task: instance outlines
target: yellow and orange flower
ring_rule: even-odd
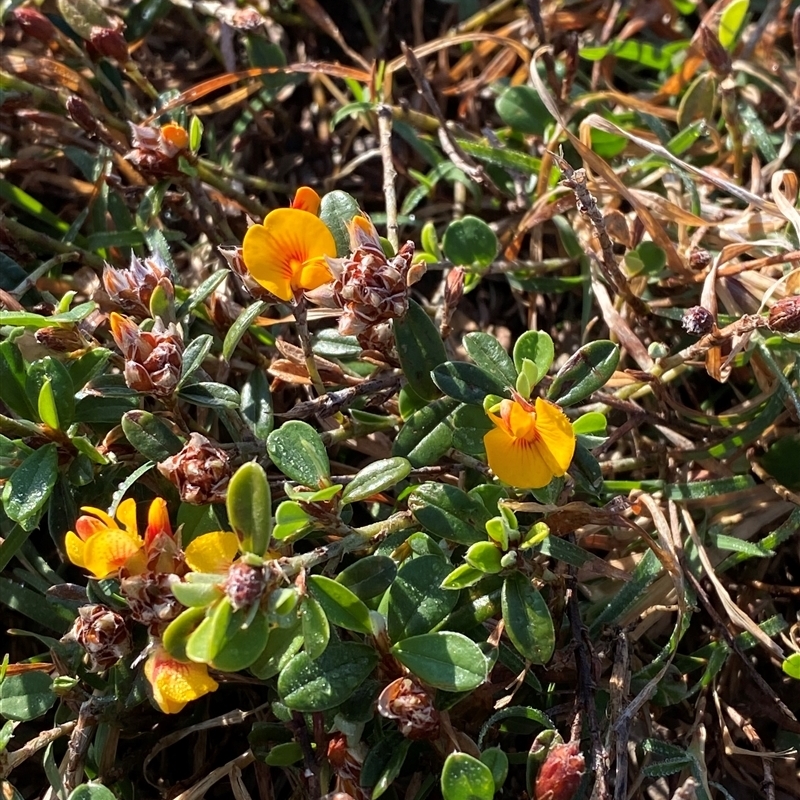
[[[172,543],[173,537],[165,499],[157,498],[151,503],[148,514],[148,523],[143,540],[138,531],[135,500],[129,498],[121,503],[114,519],[102,509],[84,506],[81,510],[87,513],[76,519],[75,530],[66,533],[65,546],[68,558],[75,565],[86,569],[97,578],[105,578],[125,567],[133,574],[141,572],[147,567],[149,551],[160,546],[165,535]]]
[[[486,412],[496,427],[485,435],[484,442],[489,466],[499,479],[518,488],[543,488],[553,479],[565,474],[573,458],[576,440],[570,421],[557,405],[538,397],[533,405],[517,394],[513,400],[504,400],[496,407]]]
[[[209,676],[207,665],[197,663],[179,661],[168,654],[162,646],[158,645],[149,656],[144,667],[145,675],[152,688],[153,698],[162,712],[170,714],[180,712],[188,703],[218,689],[218,683]]]
[[[187,564],[192,571],[197,572],[222,574],[228,571],[239,549],[238,537],[234,533],[218,531],[200,535],[189,543],[185,550],[185,559]]]
[[[258,283],[281,300],[288,301],[303,290],[313,290],[333,279],[325,256],[336,257],[335,242],[329,228],[316,216],[321,201],[316,192],[308,187],[302,187],[297,193],[291,207],[274,210],[268,214],[262,225],[254,225],[246,233],[243,241],[242,256],[247,270]]]

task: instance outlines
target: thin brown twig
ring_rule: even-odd
[[[503,194],[481,166],[475,162],[460,146],[450,130],[446,119],[434,95],[429,82],[425,76],[423,67],[413,50],[403,42],[401,46],[409,72],[417,87],[439,123],[438,134],[441,146],[452,162],[469,177],[498,194]]]
[[[395,183],[397,173],[394,164],[391,143],[393,114],[390,106],[383,104],[377,110],[379,137],[379,145],[383,167],[383,187],[385,200],[387,237],[396,253],[399,248],[398,223],[397,216],[397,201]]]

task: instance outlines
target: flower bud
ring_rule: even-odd
[[[132,148],[126,156],[137,168],[156,176],[178,174],[178,155],[187,148],[189,143],[188,133],[179,125],[175,123],[169,123],[160,128],[141,126],[130,123]]]
[[[534,800],[572,800],[576,793],[581,783],[585,769],[585,760],[577,742],[571,742],[564,744],[556,744],[551,747],[538,773],[535,785]]]
[[[260,601],[266,585],[265,577],[263,568],[249,565],[240,561],[231,565],[224,586],[224,590],[230,600],[234,611],[243,608],[247,608]]]
[[[691,252],[689,258],[689,266],[694,270],[698,270],[703,269],[711,263],[712,259],[712,255],[708,250],[701,248],[694,248]]]
[[[130,389],[157,396],[168,396],[174,391],[180,377],[183,351],[183,342],[178,329],[173,323],[165,327],[160,319],[156,321],[151,331],[141,331],[131,320],[117,313],[112,313],[110,319],[112,335],[125,359],[124,377]]]
[[[50,350],[54,352],[74,352],[84,347],[85,343],[78,329],[74,327],[44,327],[34,331],[34,337],[37,342]]]
[[[36,9],[31,7],[22,7],[14,10],[13,17],[22,30],[28,35],[40,41],[45,44],[49,44],[56,32],[55,26],[46,16]]]
[[[161,634],[166,625],[178,616],[184,609],[171,591],[172,582],[178,578],[174,574],[149,570],[139,574],[123,576],[120,582],[120,593],[125,599],[130,610],[132,619],[146,626],[152,635],[157,636]]]
[[[131,636],[123,617],[105,606],[90,604],[79,608],[77,617],[71,629],[61,641],[76,641],[85,649],[91,672],[100,672],[112,666],[131,651]]]
[[[800,296],[791,296],[777,301],[770,309],[768,321],[769,328],[774,332],[783,333],[796,333],[800,331]]]
[[[87,133],[93,134],[97,131],[98,125],[96,117],[83,99],[76,95],[71,95],[66,102],[66,109],[72,119]]]
[[[420,685],[410,678],[404,677],[390,682],[381,693],[377,703],[379,713],[385,717],[396,720],[400,731],[405,737],[412,740],[429,739],[438,739],[440,731],[440,716],[433,703],[433,699]]]
[[[713,70],[720,77],[725,77],[731,73],[732,63],[730,55],[720,42],[719,38],[704,24],[700,25],[701,42],[703,53]]]
[[[232,473],[230,462],[226,453],[214,445],[205,437],[197,433],[192,433],[186,446],[178,453],[158,464],[158,470],[178,488],[183,501],[191,504],[202,505],[215,502],[223,502]]]
[[[694,306],[686,311],[682,320],[682,326],[689,334],[699,337],[710,333],[714,325],[714,317],[707,309],[701,306]]]
[[[126,64],[129,59],[128,45],[122,33],[121,27],[113,28],[107,28],[98,26],[94,26],[90,33],[89,42],[99,55],[111,58],[122,64]]]
[[[102,277],[103,285],[111,300],[126,312],[141,317],[149,317],[151,300],[155,290],[160,287],[171,304],[174,297],[174,289],[169,269],[157,255],[141,259],[133,255],[129,269],[117,269],[105,263]]]

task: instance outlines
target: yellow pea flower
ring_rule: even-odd
[[[85,506],[81,510],[87,513],[77,519],[74,530],[66,534],[65,547],[68,558],[75,565],[86,569],[97,578],[105,578],[124,567],[134,574],[144,570],[152,550],[162,548],[165,536],[171,542],[173,538],[165,499],[157,498],[151,503],[148,514],[148,523],[144,539],[139,535],[136,517],[136,503],[131,497],[120,504],[115,519],[101,509]]]
[[[281,300],[288,301],[297,293],[303,290],[312,290],[331,281],[333,277],[326,260],[326,256],[336,257],[336,245],[330,230],[316,215],[321,200],[315,191],[303,186],[298,192],[291,207],[274,210],[268,214],[263,224],[250,227],[243,240],[242,257],[248,271],[258,283]]]
[[[543,488],[555,477],[564,476],[574,456],[576,439],[571,423],[561,409],[553,403],[538,397],[533,405],[515,393],[515,400],[503,400],[499,406],[499,415],[494,408],[486,412],[496,427],[485,435],[484,442],[489,466],[499,479],[518,488]]]
[[[230,567],[238,551],[239,545],[238,538],[235,533],[218,531],[203,534],[191,541],[185,550],[185,560],[190,569],[195,572],[224,574]]]
[[[199,698],[210,692],[216,691],[218,684],[208,673],[207,665],[191,662],[181,662],[170,656],[160,644],[149,655],[144,667],[145,675],[152,688],[153,698],[161,711],[168,714],[180,712],[188,702]]]

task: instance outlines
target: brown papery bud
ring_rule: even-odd
[[[585,769],[585,759],[580,750],[577,741],[564,744],[558,744],[551,747],[545,760],[538,773],[535,785],[534,800],[573,800],[582,780]]]
[[[129,57],[128,45],[122,33],[121,28],[108,28],[96,26],[91,29],[91,31],[89,39],[90,43],[101,56],[112,58],[122,64],[128,63]]]
[[[719,38],[705,25],[701,24],[700,28],[701,38],[701,43],[704,55],[715,73],[720,77],[725,77],[730,74],[732,66],[730,55],[720,42]]]
[[[54,37],[56,30],[52,22],[44,15],[36,9],[28,7],[14,9],[13,16],[15,20],[26,34],[46,44],[48,44]]]
[[[400,731],[405,737],[412,740],[438,739],[440,731],[440,716],[433,703],[433,699],[425,689],[410,678],[397,678],[387,685],[378,698],[377,706],[380,714],[385,717],[396,720]]]
[[[707,250],[700,248],[696,248],[692,250],[689,259],[689,265],[692,269],[699,270],[705,268],[711,263],[712,259],[711,253]]]
[[[171,589],[172,583],[178,579],[177,575],[149,570],[139,574],[127,576],[123,573],[120,583],[120,594],[125,598],[134,620],[146,626],[152,635],[159,636],[168,623],[177,617],[185,609],[175,597]]]
[[[37,342],[52,351],[57,352],[73,352],[84,347],[85,343],[82,338],[80,332],[75,328],[44,327],[35,331],[34,337]]]
[[[682,325],[685,330],[692,335],[699,337],[710,333],[714,325],[714,317],[707,309],[701,306],[696,306],[687,310],[682,319]]]
[[[777,301],[770,309],[768,323],[771,330],[780,333],[795,333],[800,331],[800,296],[792,296]]]
[[[232,470],[227,454],[222,450],[214,445],[205,437],[197,433],[192,433],[186,446],[177,454],[158,464],[159,471],[177,487],[184,502],[197,505],[224,501]]]
[[[172,323],[168,326],[164,326],[161,320],[156,320],[151,331],[142,331],[131,320],[117,313],[112,313],[110,319],[113,338],[125,358],[124,376],[128,387],[137,391],[158,396],[167,396],[174,391],[180,378],[183,350],[183,342],[178,328]]]
[[[105,606],[92,604],[80,607],[72,628],[62,641],[76,641],[85,649],[91,672],[100,672],[114,665],[131,650],[131,636],[123,617]]]
[[[71,95],[66,102],[66,109],[70,116],[82,129],[88,133],[93,134],[97,131],[98,125],[96,117],[83,99],[75,95]]]
[[[169,269],[158,256],[152,256],[141,260],[133,255],[129,269],[117,269],[105,263],[102,278],[104,287],[111,300],[127,312],[142,317],[149,317],[151,297],[156,288],[160,286],[170,300],[174,299],[174,289]]]

